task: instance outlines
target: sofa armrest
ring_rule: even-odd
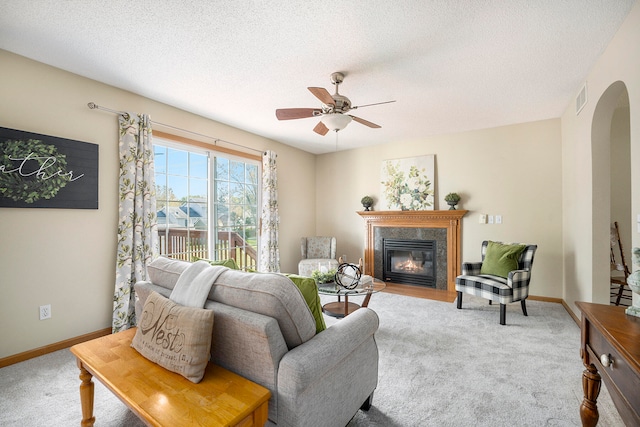
[[[379,320],[375,312],[367,308],[360,308],[303,344],[286,353],[280,361],[278,373],[278,425],[329,425],[342,426],[347,425],[349,421],[375,390],[378,380],[378,350],[374,334],[378,328]]]
[[[146,300],[153,290],[167,298],[171,295],[171,289],[156,285],[149,281],[139,281],[134,284],[134,288],[136,295],[134,308],[135,308],[136,319],[141,319],[142,313],[142,309]]]
[[[462,267],[461,272],[462,275],[479,275],[481,271],[482,263],[483,262],[464,262],[466,263],[462,263]]]
[[[373,310],[366,308],[362,308],[357,310],[317,335],[310,340],[285,354],[281,361],[279,368],[279,387],[282,392],[297,394],[302,392],[317,379],[325,375],[334,368],[336,364],[340,364],[361,344],[372,337],[378,328],[379,318]]]

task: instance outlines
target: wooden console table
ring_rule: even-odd
[[[93,407],[94,387],[92,375],[99,380],[149,426],[240,426],[245,427],[264,426],[268,417],[269,390],[210,362],[202,382],[195,384],[178,374],[169,371],[145,358],[129,345],[136,332],[134,328],[122,332],[106,336],[73,346],[70,351],[76,356],[82,382],[80,388],[82,415],[81,426],[90,427],[94,425]]]
[[[599,416],[596,402],[600,389],[602,378],[621,417],[627,426],[640,426],[640,318],[626,315],[623,307],[581,302],[575,304],[582,311],[581,330],[581,357],[586,368],[583,374],[584,399],[580,407],[580,413],[583,426],[596,426]]]

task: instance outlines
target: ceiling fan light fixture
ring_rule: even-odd
[[[325,114],[321,119],[322,123],[330,130],[337,131],[341,131],[352,121],[352,117],[348,115],[337,113],[331,113],[329,114]]]

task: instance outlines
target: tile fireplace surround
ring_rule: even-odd
[[[442,283],[436,287],[443,290],[455,291],[455,278],[460,274],[461,264],[461,219],[469,211],[463,210],[446,210],[442,211],[363,211],[357,212],[365,220],[366,235],[364,255],[364,274],[377,277],[376,272],[381,271],[376,264],[381,262],[382,256],[377,254],[382,245],[375,239],[382,237],[393,237],[389,235],[402,235],[402,238],[411,238],[406,236],[415,235],[417,239],[422,239],[426,235],[446,235],[446,280],[442,279]]]

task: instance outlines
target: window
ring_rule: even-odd
[[[201,258],[222,260],[232,258],[243,269],[253,269],[257,267],[259,189],[260,163],[257,159],[240,157],[236,155],[176,143],[167,139],[154,137],[155,174],[160,255],[191,261]]]
[[[216,222],[216,228],[218,243],[216,247],[216,259],[234,258],[239,265],[256,269],[257,252],[258,196],[258,165],[223,157],[215,157],[214,207]]]

